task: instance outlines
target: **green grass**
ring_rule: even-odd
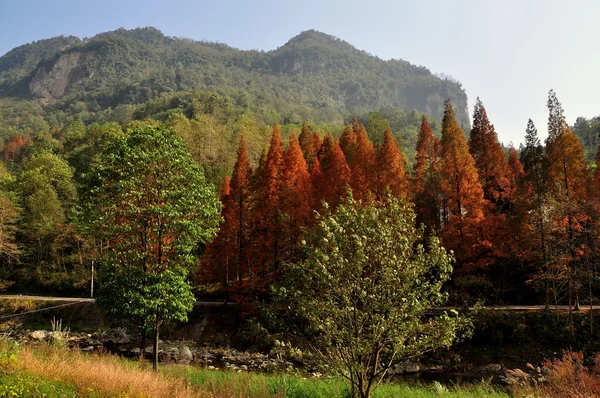
[[[169,374],[187,378],[193,384],[207,390],[217,392],[234,391],[236,396],[248,396],[252,397],[265,396],[275,396],[289,398],[331,398],[338,397],[342,398],[348,396],[348,387],[345,381],[339,378],[309,379],[294,375],[271,375],[208,370],[190,367],[184,368],[163,366],[163,372]],[[507,393],[493,387],[483,384],[447,387],[437,383],[429,385],[415,386],[393,383],[385,383],[375,390],[373,398],[382,398],[403,397],[410,398],[432,398],[437,397],[460,398],[473,398],[478,397],[499,398],[510,397]]]
[[[71,351],[52,345],[28,346],[20,347],[14,343],[0,341],[0,397],[39,397],[60,398],[82,397],[93,398],[116,397],[156,397],[177,396],[183,398],[201,397],[212,398],[344,398],[348,396],[348,384],[341,378],[308,379],[298,375],[273,375],[254,373],[211,370],[191,366],[163,365],[159,367],[162,375],[140,369],[139,363],[110,355],[88,355],[84,353]],[[497,398],[509,396],[483,382],[478,384],[446,387],[438,383],[427,385],[410,385],[395,383],[385,383],[375,391],[372,398],[389,398],[394,397],[417,398],[442,397],[469,398],[482,397]]]
[[[51,382],[42,378],[21,374],[16,374],[12,375],[0,375],[0,397],[5,398],[19,397],[26,398],[36,398],[40,397],[55,398],[73,398],[81,396],[74,387],[55,382]]]

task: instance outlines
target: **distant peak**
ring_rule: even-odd
[[[121,27],[120,29],[99,34],[94,37],[100,37],[112,35],[116,34],[117,35],[129,38],[138,40],[148,44],[155,44],[163,42],[167,37],[158,29],[154,27],[145,27],[132,29],[128,29]]]
[[[321,43],[321,44],[325,43],[328,45],[332,44],[346,49],[355,49],[354,46],[339,38],[313,29],[302,32],[296,36],[290,39],[287,43],[282,46],[283,48],[287,47],[302,46],[310,46]]]

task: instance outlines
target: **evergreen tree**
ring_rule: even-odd
[[[551,89],[548,95],[547,107],[549,111],[548,126],[548,136],[546,140],[547,144],[552,142],[564,131],[568,128],[564,114],[562,106],[558,100],[555,92]]]

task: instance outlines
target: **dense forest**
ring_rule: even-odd
[[[490,303],[548,303],[586,302],[597,293],[593,264],[597,249],[597,177],[580,142],[565,121],[562,107],[552,91],[548,100],[550,135],[543,146],[532,121],[527,126],[525,141],[519,154],[512,146],[506,155],[481,101],[477,100],[469,137],[465,137],[448,100],[441,126],[441,139],[434,134],[426,116],[421,116],[415,159],[410,165],[389,124],[379,113],[371,113],[366,125],[356,118],[341,131],[312,129],[310,125],[286,126],[285,136],[277,124],[269,129],[243,117],[236,131],[229,129],[209,113],[189,118],[182,112],[172,112],[161,120],[132,121],[126,127],[115,123],[85,125],[75,120],[52,134],[15,136],[4,146],[2,174],[2,276],[4,287],[22,291],[78,292],[89,285],[89,264],[103,248],[82,223],[84,204],[94,187],[95,170],[104,163],[106,147],[140,125],[165,125],[183,139],[211,182],[220,179],[223,224],[214,242],[196,248],[196,282],[204,293],[251,301],[268,299],[269,287],[278,277],[278,265],[303,258],[300,242],[303,230],[313,225],[315,214],[334,209],[350,193],[363,203],[382,201],[387,190],[395,197],[414,204],[418,225],[423,224],[427,234],[437,235],[456,258],[455,271],[448,288],[453,302],[458,304],[480,300]]]
[[[102,250],[102,243],[94,239],[84,224],[85,203],[93,189],[96,170],[104,163],[107,147],[141,125],[165,126],[183,139],[208,182],[221,189],[223,223],[214,243],[199,245],[194,251],[199,292],[250,301],[268,299],[268,286],[278,278],[278,264],[300,260],[303,254],[299,244],[303,230],[313,225],[316,213],[334,210],[351,189],[354,198],[365,203],[382,201],[388,188],[393,196],[414,204],[418,225],[423,224],[427,234],[439,236],[456,257],[454,275],[448,287],[453,303],[547,303],[586,302],[595,295],[596,203],[594,160],[600,126],[598,118],[578,118],[574,126],[567,126],[561,106],[552,91],[549,100],[549,136],[543,146],[531,121],[527,126],[525,142],[518,150],[502,146],[480,100],[476,102],[471,124],[463,112],[467,99],[459,84],[433,76],[427,69],[401,61],[382,61],[328,35],[308,30],[272,52],[240,51],[224,45],[166,37],[154,28],[111,31],[85,40],[65,36],[21,46],[0,57],[0,147],[3,162],[0,179],[2,205],[1,268],[3,287],[19,291],[83,292],[89,284],[89,264]],[[440,111],[415,99],[422,95],[409,90],[426,81],[438,96],[449,97]],[[365,82],[360,90],[339,92],[345,81]],[[55,85],[58,76],[69,76],[60,94]],[[64,60],[75,54],[77,59],[75,67]]]
[[[222,44],[167,37],[153,28],[105,32],[90,38],[58,37],[21,46],[0,57],[0,292],[85,296],[95,281],[95,302],[111,322],[135,331],[140,345],[136,354],[144,362],[147,338],[153,341],[152,356],[154,371],[161,360],[161,327],[171,321],[186,322],[197,300],[207,301],[220,317],[230,308],[240,339],[261,351],[288,344],[271,338],[276,334],[305,343],[326,373],[346,378],[349,396],[369,397],[391,368],[435,351],[431,359],[457,341],[478,344],[489,338],[503,350],[522,336],[529,320],[479,310],[479,305],[542,304],[548,309],[533,320],[531,331],[537,339],[539,326],[549,329],[539,343],[560,342],[556,348],[579,341],[595,342],[593,310],[576,316],[573,310],[596,304],[600,289],[597,259],[600,254],[600,116],[577,119],[571,127],[554,90],[548,93],[548,137],[542,142],[532,119],[524,124],[524,142],[517,148],[503,145],[479,97],[469,117],[466,94],[458,82],[400,60],[383,61],[323,32],[306,31],[274,51],[241,51]]]

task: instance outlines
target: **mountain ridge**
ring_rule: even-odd
[[[152,27],[131,29],[121,29],[100,33],[88,39],[61,36],[20,46],[0,57],[0,97],[43,98],[47,100],[76,100],[97,102],[100,108],[114,107],[123,103],[142,103],[163,92],[198,90],[213,90],[229,95],[247,92],[258,106],[265,102],[297,103],[301,107],[315,108],[316,119],[326,120],[327,113],[347,113],[388,106],[441,116],[445,99],[450,98],[455,105],[457,117],[463,125],[470,126],[466,94],[459,82],[434,76],[426,67],[414,65],[404,60],[383,60],[355,47],[342,39],[314,30],[303,31],[278,48],[269,51],[239,50],[226,44],[165,36],[160,30]]]

